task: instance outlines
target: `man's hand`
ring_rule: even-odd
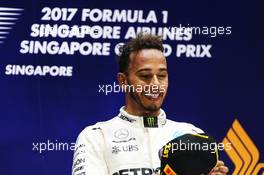
[[[229,171],[227,166],[225,166],[223,161],[218,161],[216,167],[214,168],[213,169],[208,175],[226,175],[228,172]]]

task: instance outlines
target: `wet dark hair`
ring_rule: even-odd
[[[133,39],[126,43],[122,46],[119,49],[119,53],[120,53],[118,57],[119,68],[119,72],[125,73],[127,74],[130,61],[130,55],[132,52],[136,52],[141,50],[144,49],[156,49],[161,51],[162,53],[164,49],[162,43],[162,39],[160,36],[156,36],[156,35],[140,33]]]

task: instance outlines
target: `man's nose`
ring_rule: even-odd
[[[157,76],[158,75],[154,75],[151,82],[151,85],[160,85],[160,82]]]

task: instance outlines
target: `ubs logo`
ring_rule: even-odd
[[[139,150],[138,145],[125,145],[121,146],[113,146],[112,148],[112,152],[113,154],[117,154],[121,152],[135,152]]]

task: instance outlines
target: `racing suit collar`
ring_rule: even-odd
[[[120,112],[118,116],[118,117],[124,121],[131,123],[131,124],[139,127],[150,128],[156,128],[161,127],[166,124],[166,116],[165,112],[161,109],[159,115],[157,117],[151,116],[138,116],[130,114],[125,111],[125,106],[124,106],[120,108]]]

